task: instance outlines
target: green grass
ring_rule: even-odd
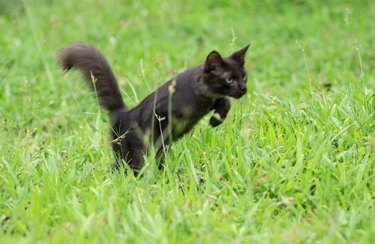
[[[371,1],[248,1],[211,0],[203,1],[127,1],[104,0],[60,1],[8,1],[0,3],[0,189],[0,242],[51,242],[62,243],[81,242],[131,242],[158,243],[162,242],[207,243],[276,242],[371,243],[375,242],[375,110],[374,100],[375,78],[375,3]],[[76,40],[94,44],[105,54],[119,79],[126,104],[132,107],[175,73],[201,63],[209,52],[215,49],[226,55],[248,43],[252,44],[246,59],[249,81],[249,92],[244,99],[232,101],[232,109],[224,124],[214,129],[209,127],[207,118],[201,121],[192,132],[174,145],[167,158],[168,164],[164,172],[159,172],[151,155],[146,158],[147,164],[141,179],[109,172],[113,157],[111,152],[108,119],[76,71],[65,75],[57,65],[58,51]]]

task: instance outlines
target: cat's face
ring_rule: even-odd
[[[245,55],[250,45],[248,45],[240,50],[235,52],[226,58],[222,58],[220,54],[216,51],[212,51],[207,57],[206,61],[204,65],[204,80],[213,96],[220,97],[228,96],[236,98],[240,98],[246,93],[247,89],[246,85],[247,81],[247,75],[246,71],[244,67],[244,61]]]

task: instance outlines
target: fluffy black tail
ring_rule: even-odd
[[[103,55],[94,47],[88,44],[80,43],[76,43],[63,50],[60,55],[60,62],[64,70],[69,70],[72,68],[78,68],[83,74],[87,83],[89,84],[91,88],[97,92],[101,106],[108,110],[110,112],[127,109],[122,99],[121,93],[116,79],[109,65]]]

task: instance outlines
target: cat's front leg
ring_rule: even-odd
[[[213,107],[214,111],[214,113],[210,119],[210,125],[213,127],[215,127],[219,125],[223,122],[227,115],[230,109],[230,101],[229,99],[225,97],[226,98],[221,98],[216,101]]]

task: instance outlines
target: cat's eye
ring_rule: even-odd
[[[225,80],[227,84],[233,84],[234,80],[233,78],[226,78]]]

